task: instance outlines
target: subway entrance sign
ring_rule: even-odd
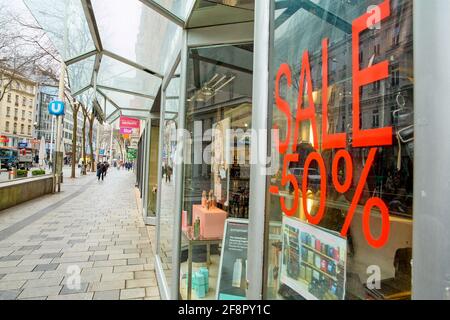
[[[49,103],[48,108],[49,114],[56,116],[60,116],[65,114],[65,106],[64,102],[60,101],[53,101]]]

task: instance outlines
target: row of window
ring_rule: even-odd
[[[5,130],[6,132],[10,132],[10,123],[11,122],[7,121],[5,123]],[[16,123],[14,123],[13,128],[13,133],[15,134],[19,133],[17,132],[18,128],[18,124]],[[20,126],[20,134],[25,134],[25,126],[26,125],[22,124]],[[32,135],[32,129],[31,125],[28,125],[27,128],[27,135]]]
[[[28,115],[27,119],[30,121],[32,121],[33,116],[32,111],[28,111]],[[21,111],[21,116],[22,120],[25,120],[26,118],[26,111],[24,110]],[[18,118],[19,114],[19,110],[20,109],[16,108],[14,110],[14,117],[17,118]],[[7,111],[6,115],[7,117],[11,117],[11,107],[7,107]]]
[[[15,95],[15,105],[19,107],[20,97],[19,95]],[[8,93],[7,98],[7,102],[10,103],[12,102],[12,94],[10,93]],[[27,99],[26,97],[22,97],[22,106],[26,106],[27,104]],[[29,107],[33,107],[33,100],[34,99],[30,98],[28,100],[28,105]]]

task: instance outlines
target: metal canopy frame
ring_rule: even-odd
[[[70,92],[75,99],[90,89],[94,89],[94,94],[91,99],[95,99],[96,95],[102,96],[118,110],[108,116],[105,112],[105,117],[109,123],[112,118],[113,120],[117,112],[135,111],[146,112],[150,115],[154,106],[148,107],[141,109],[130,108],[129,106],[122,106],[105,92],[107,90],[156,101],[156,92],[150,92],[147,93],[134,91],[127,88],[121,88],[121,85],[106,85],[98,83],[98,78],[102,64],[103,57],[108,57],[114,61],[130,67],[138,72],[141,71],[160,80],[162,86],[165,75],[141,64],[105,48],[102,39],[102,35],[99,29],[93,2],[97,0],[70,0],[74,2],[67,2],[66,6],[75,6],[78,10],[78,3],[75,1],[80,1],[80,7],[82,23],[88,27],[87,33],[90,37],[95,48],[76,56],[65,60],[66,66],[71,66],[86,61],[86,59],[92,59],[95,55],[95,60],[90,81],[86,86],[83,82],[83,87],[74,92]],[[191,15],[196,3],[194,0],[188,9],[186,6],[187,14],[184,20],[154,0],[133,0],[152,10],[172,23],[184,29],[187,25],[187,20]],[[31,5],[27,7],[39,23],[39,15],[43,20],[48,17],[44,15],[42,18],[42,12],[34,12]],[[85,71],[83,66],[81,66],[81,72]],[[52,33],[51,29],[45,31]],[[177,51],[174,55],[180,54]],[[87,104],[91,106],[92,102]],[[29,0],[31,4],[33,0]],[[67,24],[64,28],[68,28]],[[167,71],[172,73],[172,70]]]

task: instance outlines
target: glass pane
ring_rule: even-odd
[[[96,98],[98,103],[99,103],[100,108],[104,113],[105,111],[105,99],[103,95],[97,92],[95,94],[95,98]]]
[[[148,112],[150,111],[142,111],[126,110],[122,110],[122,115],[128,117],[132,117],[144,119],[147,119],[150,113]]]
[[[411,299],[411,268],[412,256],[414,127],[413,0],[386,1],[376,0],[347,1],[321,0],[307,6],[294,2],[284,2],[289,7],[282,13],[272,12],[274,48],[271,64],[273,95],[273,128],[279,128],[280,144],[271,153],[280,156],[283,167],[270,177],[268,236],[266,240],[266,299]],[[351,33],[353,21],[358,21],[362,29],[358,40]],[[387,16],[380,24],[374,24],[383,14]],[[357,76],[366,70],[379,70]]]
[[[194,0],[152,0],[162,6],[171,12],[175,15],[184,20],[186,20],[187,17],[189,13],[189,9],[193,6],[191,5],[196,1]]]
[[[232,7],[245,9],[254,10],[254,8],[255,0],[209,0],[207,1],[213,2],[224,5]]]
[[[153,119],[150,122],[150,135],[149,148],[148,181],[148,188],[147,217],[155,217],[156,215],[157,192],[158,186],[158,168],[159,160],[157,156],[153,156],[159,154],[159,130],[160,132],[159,120]],[[153,249],[156,250],[156,248]]]
[[[90,113],[91,109],[92,111],[93,101],[95,97],[95,93],[93,88],[91,88],[81,93],[77,98],[86,108]]]
[[[96,49],[91,37],[89,29],[80,0],[24,0],[24,1],[37,21],[46,32],[48,36],[63,57],[65,61]]]
[[[106,106],[105,113],[106,117],[108,117],[112,114],[118,110],[115,106],[108,101],[106,101]]]
[[[178,112],[179,110],[179,100],[177,99],[168,99],[170,100],[166,100],[166,112],[171,113]]]
[[[223,63],[217,59],[203,59],[204,56],[221,57],[229,53],[231,45],[206,48],[190,49],[187,69],[186,118],[185,127],[190,136],[187,140],[184,173],[184,209],[183,216],[180,275],[181,273],[180,292],[183,299],[215,299],[218,285],[224,227],[226,219],[233,218],[248,221],[249,208],[250,152],[250,139],[247,130],[252,127],[252,72],[243,68],[252,56],[252,45],[246,46],[250,49],[237,51],[229,63]],[[220,300],[230,296],[236,299],[246,299],[246,272],[247,248],[244,240],[234,247],[239,256],[226,261],[220,282]],[[235,136],[230,144],[226,143],[229,130],[235,130]],[[187,260],[189,249],[193,260]],[[193,267],[192,273],[188,273],[191,262]],[[208,221],[213,216],[214,222]]]
[[[174,114],[166,114],[164,125],[162,161],[162,174],[160,220],[160,249],[159,256],[163,264],[164,273],[169,288],[171,284],[172,256],[173,255],[172,248],[173,243],[172,239],[174,230],[173,227],[175,224],[175,193],[174,164],[177,145],[176,132],[178,124],[174,119]],[[169,96],[179,96],[181,88],[179,78],[172,78],[166,91],[166,112],[178,111],[178,106],[179,102],[178,98],[169,98]]]
[[[103,56],[98,76],[97,83],[100,86],[104,86],[149,95],[156,96],[161,85],[161,79],[143,71],[137,69],[107,56]]]
[[[95,55],[85,59],[74,64],[69,65],[67,68],[68,75],[70,83],[71,91],[73,94],[80,90],[85,88],[91,84],[93,72],[95,61]]]
[[[172,78],[166,90],[166,98],[170,98],[168,99],[175,98],[179,98],[180,92],[180,79],[179,77],[175,77],[173,78]]]
[[[151,110],[152,106],[153,106],[154,100],[124,93],[119,92],[105,89],[98,89],[116,103],[120,108],[129,109],[134,109]]]
[[[201,27],[234,23],[245,22],[249,22],[254,20],[254,12],[252,7],[250,4],[250,9],[241,8],[234,6],[226,5],[207,0],[200,0],[196,5],[193,13],[189,21],[189,28]],[[219,1],[224,3],[227,1]]]
[[[92,2],[104,48],[129,60],[136,62],[161,75],[165,74],[167,70],[168,64],[172,62],[174,55],[178,53],[181,47],[181,28],[145,5],[138,1],[127,1],[125,6],[123,0],[93,0]],[[123,17],[127,17],[125,22]]]

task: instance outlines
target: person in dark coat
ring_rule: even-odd
[[[109,167],[109,164],[106,162],[104,162],[103,165],[103,174],[102,181],[103,179],[106,175]]]
[[[104,164],[102,163],[98,163],[97,166],[97,177],[99,182],[100,180],[101,177],[102,181],[104,180]]]

